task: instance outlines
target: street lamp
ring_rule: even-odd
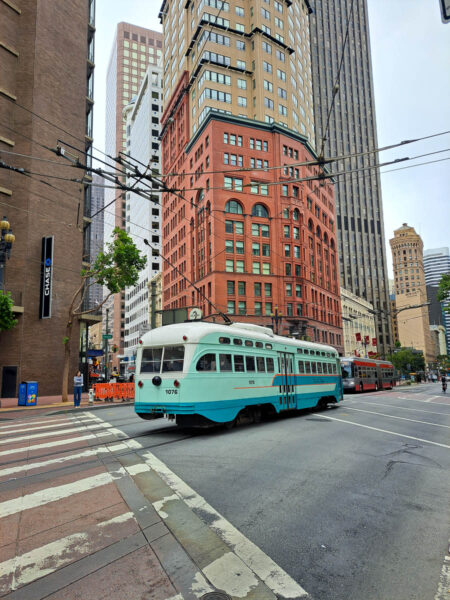
[[[15,240],[15,237],[10,226],[10,224],[5,215],[0,222],[0,230],[1,234],[0,239],[0,289],[4,290],[4,268],[6,263],[6,259],[9,259],[12,246]]]

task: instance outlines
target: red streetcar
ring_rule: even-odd
[[[351,357],[344,357],[340,359],[341,364],[342,380],[344,391],[376,391],[382,389],[392,389],[395,385],[396,381],[395,376],[395,369],[392,363],[386,361],[367,358]]]

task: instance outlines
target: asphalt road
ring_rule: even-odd
[[[423,384],[419,386],[369,394],[346,395],[343,405],[322,413],[304,413],[262,424],[241,426],[231,431],[218,431],[196,434],[177,430],[165,421],[136,422],[132,419],[121,423],[117,411],[113,416],[115,424],[129,435],[149,433],[139,440],[229,521],[266,553],[317,600],[434,600],[449,540],[448,501],[450,496],[449,461],[450,401],[442,395],[438,384]]]
[[[144,477],[145,465],[158,469],[176,486],[187,484],[184,500],[209,527],[217,517],[207,506],[224,516],[225,535],[233,526],[256,546],[249,563],[261,561],[260,550],[272,559],[282,579],[287,572],[314,600],[445,600],[442,577],[449,538],[448,502],[450,487],[450,394],[442,395],[439,384],[426,384],[384,392],[348,395],[340,406],[321,412],[306,411],[260,424],[196,432],[180,429],[166,420],[143,421],[136,417],[131,406],[115,406],[89,412],[42,411],[18,415],[17,425],[2,422],[3,479],[0,488],[4,511],[20,512],[11,504],[23,488],[23,495],[33,491],[36,504],[27,509],[34,536],[12,515],[1,520],[12,542],[5,546],[2,566],[14,560],[14,528],[39,559],[31,576],[25,560],[31,553],[22,555],[23,570],[16,570],[13,580],[38,586],[38,598],[76,598],[81,584],[77,582],[77,565],[90,560],[91,575],[85,581],[86,590],[94,590],[92,579],[110,579],[110,598],[146,597],[143,590],[151,588],[148,563],[156,560],[152,549],[144,545],[129,556],[126,541],[140,533],[127,508],[127,495],[118,495],[105,470],[108,461],[134,462],[137,457],[145,463],[130,468],[135,477]],[[51,564],[60,574],[54,589],[66,590],[64,596],[45,595],[37,566],[48,569],[47,562],[41,563],[50,534],[59,544],[79,534],[71,531],[88,531],[93,557],[85,557],[83,545],[69,558],[73,563],[73,583],[69,586],[64,566],[69,559],[67,553]],[[97,571],[96,564],[113,540],[116,545],[122,571],[111,565]],[[124,555],[141,565],[140,580],[126,585],[127,597],[118,586],[132,573]],[[48,488],[64,485],[72,486],[78,495],[55,502]],[[170,519],[165,521],[165,502],[152,502],[171,531]],[[95,514],[107,536],[91,524]],[[118,520],[125,531],[106,529]],[[185,529],[182,534],[196,543],[195,537]],[[98,491],[79,488],[90,484]]]

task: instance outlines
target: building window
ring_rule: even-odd
[[[235,282],[233,281],[227,281],[227,295],[234,295],[235,293]]]

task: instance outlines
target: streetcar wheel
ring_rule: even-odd
[[[236,420],[236,418],[230,421],[226,422],[223,424],[226,430],[230,430],[234,428],[236,425],[237,418]]]

